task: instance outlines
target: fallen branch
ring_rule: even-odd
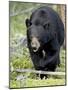
[[[35,70],[29,69],[16,69],[12,71],[23,73],[23,72],[34,73],[44,74],[57,75],[65,75],[65,72],[56,72],[44,71]]]

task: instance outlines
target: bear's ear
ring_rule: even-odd
[[[28,19],[27,18],[25,22],[27,27],[29,27],[31,24],[30,20]]]

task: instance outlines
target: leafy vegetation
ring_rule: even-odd
[[[11,83],[10,83],[10,88],[21,88],[21,87],[41,87],[41,86],[57,86],[57,85],[65,85],[64,81],[65,82],[65,79],[53,79],[53,78],[50,78],[46,80],[36,80],[36,79],[28,79],[25,81],[26,83],[23,83],[23,81],[21,82],[20,81],[15,81],[13,80],[11,81]],[[59,81],[59,82],[58,81]],[[58,82],[58,83],[57,82]]]

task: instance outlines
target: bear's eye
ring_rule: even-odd
[[[47,23],[43,25],[44,29],[47,29],[45,30],[49,29],[49,23]]]

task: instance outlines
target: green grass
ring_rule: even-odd
[[[11,80],[10,84],[10,88],[15,88],[28,87],[34,87],[47,86],[52,86],[61,85],[65,85],[65,79],[56,79],[51,78],[47,79],[46,80],[44,79],[42,80],[38,79],[40,80],[32,79],[27,79],[25,82],[21,81],[17,81]]]

